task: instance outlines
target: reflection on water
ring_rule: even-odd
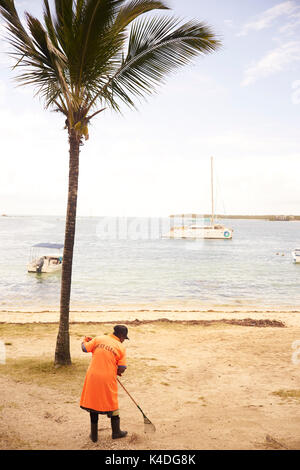
[[[35,279],[36,282],[43,283],[56,282],[54,283],[60,282],[61,277],[61,273],[60,272],[46,273],[34,273],[28,272],[27,275],[28,276],[32,279]]]

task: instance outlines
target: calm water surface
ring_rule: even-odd
[[[254,220],[229,220],[223,222],[234,229],[233,240],[211,240],[191,241],[162,239],[158,237],[154,239],[106,239],[103,235],[103,218],[78,218],[73,273],[72,296],[72,308],[97,308],[108,305],[156,302],[177,302],[195,301],[204,305],[241,305],[300,306],[300,266],[292,262],[291,251],[296,247],[300,247],[300,222],[277,222]],[[60,274],[28,274],[26,268],[32,244],[43,242],[64,242],[64,217],[0,217],[0,310],[58,307],[60,290]],[[160,219],[159,232],[163,232],[168,223],[168,219]],[[133,224],[135,228],[145,219],[134,219]]]

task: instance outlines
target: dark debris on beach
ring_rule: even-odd
[[[166,318],[153,319],[145,320],[140,320],[136,318],[135,320],[121,321],[113,320],[115,321],[91,322],[84,322],[91,324],[102,323],[109,324],[126,323],[126,325],[131,325],[136,326],[146,324],[150,324],[162,322],[165,323],[172,323],[184,325],[193,325],[210,326],[216,324],[227,324],[240,326],[261,327],[272,327],[283,328],[287,326],[282,322],[277,320],[263,319],[253,319],[249,318],[241,319],[230,319],[208,320],[173,320]],[[79,322],[71,322],[73,325]]]

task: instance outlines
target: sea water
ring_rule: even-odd
[[[234,306],[245,305],[270,307],[287,306],[291,308],[300,306],[300,264],[293,264],[291,251],[300,245],[300,221],[239,220],[235,219],[220,221],[234,230],[232,240],[187,240],[165,239],[160,236],[168,229],[169,219],[80,217],[77,220],[73,267],[71,309],[100,309],[108,306],[121,306],[133,304],[146,304],[159,305],[159,301],[176,305],[181,303],[202,306]],[[26,272],[32,245],[41,242],[63,243],[65,222],[64,217],[10,216],[0,218],[0,310],[59,309],[61,274],[37,274]]]

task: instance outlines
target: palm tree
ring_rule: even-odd
[[[189,63],[197,55],[211,53],[220,46],[220,42],[208,26],[196,20],[182,22],[168,14],[158,16],[144,15],[154,10],[169,10],[168,6],[161,0],[54,0],[51,9],[48,0],[43,1],[43,22],[26,12],[26,26],[21,22],[13,0],[0,0],[0,12],[5,20],[8,32],[8,40],[12,48],[11,54],[15,61],[15,68],[21,71],[15,79],[22,85],[34,85],[37,93],[44,99],[45,107],[63,114],[69,141],[69,183],[61,284],[60,319],[55,352],[55,365],[71,364],[69,341],[69,315],[73,252],[75,233],[80,147],[88,136],[88,128],[92,119],[107,107],[119,112],[122,103],[135,108],[134,100],[154,92],[165,77],[176,69]]]

